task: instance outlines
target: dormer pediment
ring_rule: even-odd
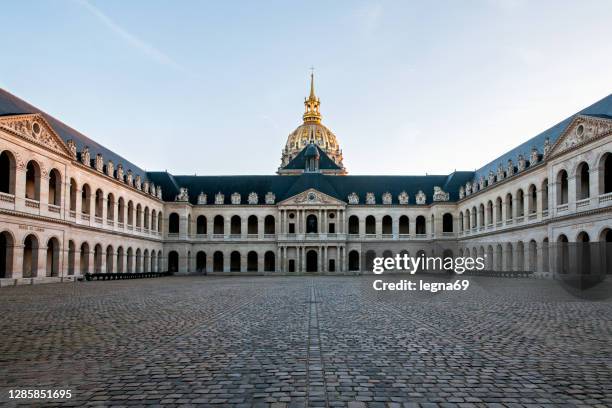
[[[69,149],[63,140],[53,129],[42,115],[38,114],[9,115],[0,117],[0,129],[7,131],[12,134],[33,143],[48,149],[68,158],[72,157]]]
[[[311,188],[298,194],[288,198],[279,203],[279,206],[294,206],[298,205],[303,206],[322,206],[320,205],[329,206],[347,206],[344,202],[335,198],[325,194],[315,189]]]
[[[601,118],[585,115],[577,115],[570,123],[553,145],[550,152],[549,157],[557,156],[576,147],[612,133],[612,119]]]

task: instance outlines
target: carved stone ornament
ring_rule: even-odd
[[[268,204],[274,204],[275,202],[275,194],[271,192],[267,192],[265,196],[265,203]]]
[[[551,148],[551,146],[549,138],[546,138],[544,142],[543,151],[544,157],[547,157],[550,152]]]
[[[463,186],[461,186],[459,190],[459,198],[462,199],[465,197],[465,190]]]
[[[141,190],[142,185],[141,187],[142,182],[140,174],[135,177],[135,180],[134,185],[136,189]]]
[[[481,175],[478,182],[478,188],[479,190],[483,190],[485,187],[486,189],[485,178],[483,175]]]
[[[175,201],[182,202],[188,202],[189,200],[189,198],[188,189],[184,187],[180,187],[179,192],[180,193],[176,196]]]
[[[224,204],[224,199],[225,201],[224,194],[220,192],[215,195],[215,203],[216,205],[220,205]]]
[[[531,151],[529,163],[530,166],[535,166],[533,165],[537,164],[538,160],[539,157],[537,148],[533,147]]]
[[[449,201],[449,193],[443,191],[441,187],[437,186],[434,186],[433,201]]]
[[[131,170],[128,170],[126,178],[126,183],[130,186],[132,187],[133,185],[133,175]]]
[[[518,158],[518,172],[524,171],[526,167],[526,161],[523,155],[521,153]]]
[[[409,200],[409,196],[406,191],[402,191],[398,196],[398,200],[399,204],[406,205],[408,204]]]
[[[258,204],[258,194],[255,192],[250,192],[247,198],[248,204],[254,205]]]
[[[426,197],[425,193],[421,190],[419,190],[415,197],[416,203],[418,205],[424,205],[426,202]]]
[[[76,159],[77,157],[77,148],[75,142],[71,139],[70,138],[67,142],[67,146],[69,151],[72,158],[72,159]]]
[[[239,193],[235,192],[231,195],[231,203],[236,205],[237,204],[241,204],[241,196]]]
[[[385,192],[382,196],[382,203],[386,205],[388,205],[392,204],[392,197],[391,193],[387,192]]]
[[[370,192],[367,192],[366,195],[366,204],[370,204],[371,205],[376,204],[376,201],[374,193]]]
[[[514,175],[515,171],[514,165],[512,161],[512,159],[509,159],[507,163],[507,168],[506,173],[508,177]]]
[[[142,187],[142,191],[146,193],[149,193],[149,182],[145,180],[143,183]]]
[[[81,153],[81,163],[87,166],[91,166],[91,159],[89,149],[86,145],[85,147]]]
[[[478,187],[479,187],[478,183],[475,179],[472,183],[472,192],[474,193],[478,191]]]
[[[156,189],[156,194],[157,198],[161,200],[162,198],[162,190],[161,186],[157,186]]]
[[[117,167],[117,169],[116,178],[122,182],[124,182],[124,173],[122,164],[119,164]]]
[[[503,167],[501,163],[498,165],[497,174],[497,180],[498,182],[504,180],[505,176]]]
[[[104,163],[102,155],[98,153],[95,158],[95,169],[100,172],[103,172]]]
[[[155,187],[154,183],[150,183],[149,188],[149,192],[151,195],[155,195],[156,193],[156,185]]]
[[[359,196],[354,192],[353,192],[348,195],[348,203],[351,204],[359,204]]]
[[[468,196],[471,195],[472,191],[472,184],[468,182],[469,183],[466,183],[465,193],[467,197]]]
[[[495,173],[491,170],[489,170],[488,177],[488,184],[489,186],[495,183]]]
[[[203,192],[201,192],[198,196],[197,204],[200,205],[206,205],[207,203],[207,195]]]
[[[114,175],[114,164],[111,159],[107,162],[106,169],[106,173],[109,177],[113,177]]]

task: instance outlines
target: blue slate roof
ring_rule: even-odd
[[[397,197],[403,190],[409,194],[409,204],[415,204],[415,196],[420,189],[427,195],[427,203],[431,203],[434,186],[439,186],[450,195],[450,201],[457,201],[459,187],[473,178],[473,172],[455,172],[450,175],[402,176],[367,176],[355,175],[339,176],[316,173],[306,173],[299,175],[209,176],[174,176],[166,172],[148,172],[148,178],[156,184],[162,187],[164,201],[174,201],[180,187],[188,187],[191,203],[196,205],[199,192],[204,192],[207,196],[207,204],[213,204],[215,195],[220,191],[225,197],[225,204],[230,204],[230,195],[236,192],[241,194],[242,204],[246,204],[249,192],[257,192],[261,205],[267,192],[274,192],[277,203],[298,194],[308,189],[313,188],[339,200],[347,202],[349,193],[355,192],[360,197],[360,204],[364,204],[367,191],[374,193],[378,204],[382,204],[382,195],[386,192],[391,192],[394,204],[398,204]]]
[[[58,135],[66,142],[70,139],[74,141],[77,147],[77,152],[80,152],[85,146],[89,147],[90,153],[93,161],[98,153],[102,155],[105,163],[109,160],[112,160],[116,169],[118,164],[122,164],[126,174],[129,169],[135,176],[139,174],[144,181],[146,178],[146,172],[134,164],[124,158],[101,145],[74,129],[48,114],[1,88],[0,89],[0,116],[16,115],[23,114],[32,114],[39,113],[44,117]]]
[[[339,170],[341,169],[318,145],[311,143],[305,147],[283,168],[292,170],[297,169],[305,170],[306,158],[309,151],[311,155],[316,155],[317,150],[319,154],[319,169],[326,170]]]
[[[612,94],[611,94],[565,119],[555,125],[532,138],[477,170],[474,174],[474,179],[477,180],[483,175],[486,179],[490,170],[496,173],[498,165],[501,163],[505,170],[509,159],[516,165],[520,153],[528,162],[532,147],[537,149],[542,156],[544,143],[547,137],[552,146],[559,137],[577,115],[583,115],[611,119],[612,117]]]

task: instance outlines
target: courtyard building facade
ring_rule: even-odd
[[[487,271],[529,270],[547,277],[576,266],[570,255],[558,257],[553,249],[600,242],[602,251],[589,257],[604,257],[604,265],[612,265],[606,243],[612,242],[612,95],[605,97],[475,171],[458,171],[445,175],[407,176],[352,176],[344,164],[338,137],[322,123],[320,104],[311,77],[310,92],[304,103],[303,123],[290,134],[282,151],[278,174],[263,176],[184,176],[161,172],[148,172],[35,107],[4,90],[0,90],[0,286],[70,280],[88,273],[131,273],[168,270],[179,273],[244,274],[361,273],[371,271],[370,264],[374,256],[389,256],[404,250],[411,255],[440,252],[458,256],[485,256]]]

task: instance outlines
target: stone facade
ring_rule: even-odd
[[[419,191],[414,202],[408,200],[408,193],[356,196],[352,193],[340,200],[311,188],[278,202],[273,193],[218,196],[208,203],[204,193],[183,188],[173,200],[162,201],[161,189],[143,175],[134,173],[125,163],[113,162],[86,148],[77,154],[74,143],[63,141],[41,115],[0,116],[0,188],[1,286],[73,279],[87,272],[138,272],[171,270],[181,273],[303,273],[307,272],[344,273],[364,271],[366,252],[374,243],[381,248],[400,245],[414,255],[426,245],[452,245],[462,255],[487,255],[487,268],[508,270],[527,269],[545,274],[550,270],[547,248],[552,242],[610,241],[612,224],[612,120],[578,115],[555,142],[529,155],[529,160],[516,156],[462,186],[458,200],[449,200],[449,194],[438,187],[428,191]],[[196,205],[188,200],[195,193]]]

